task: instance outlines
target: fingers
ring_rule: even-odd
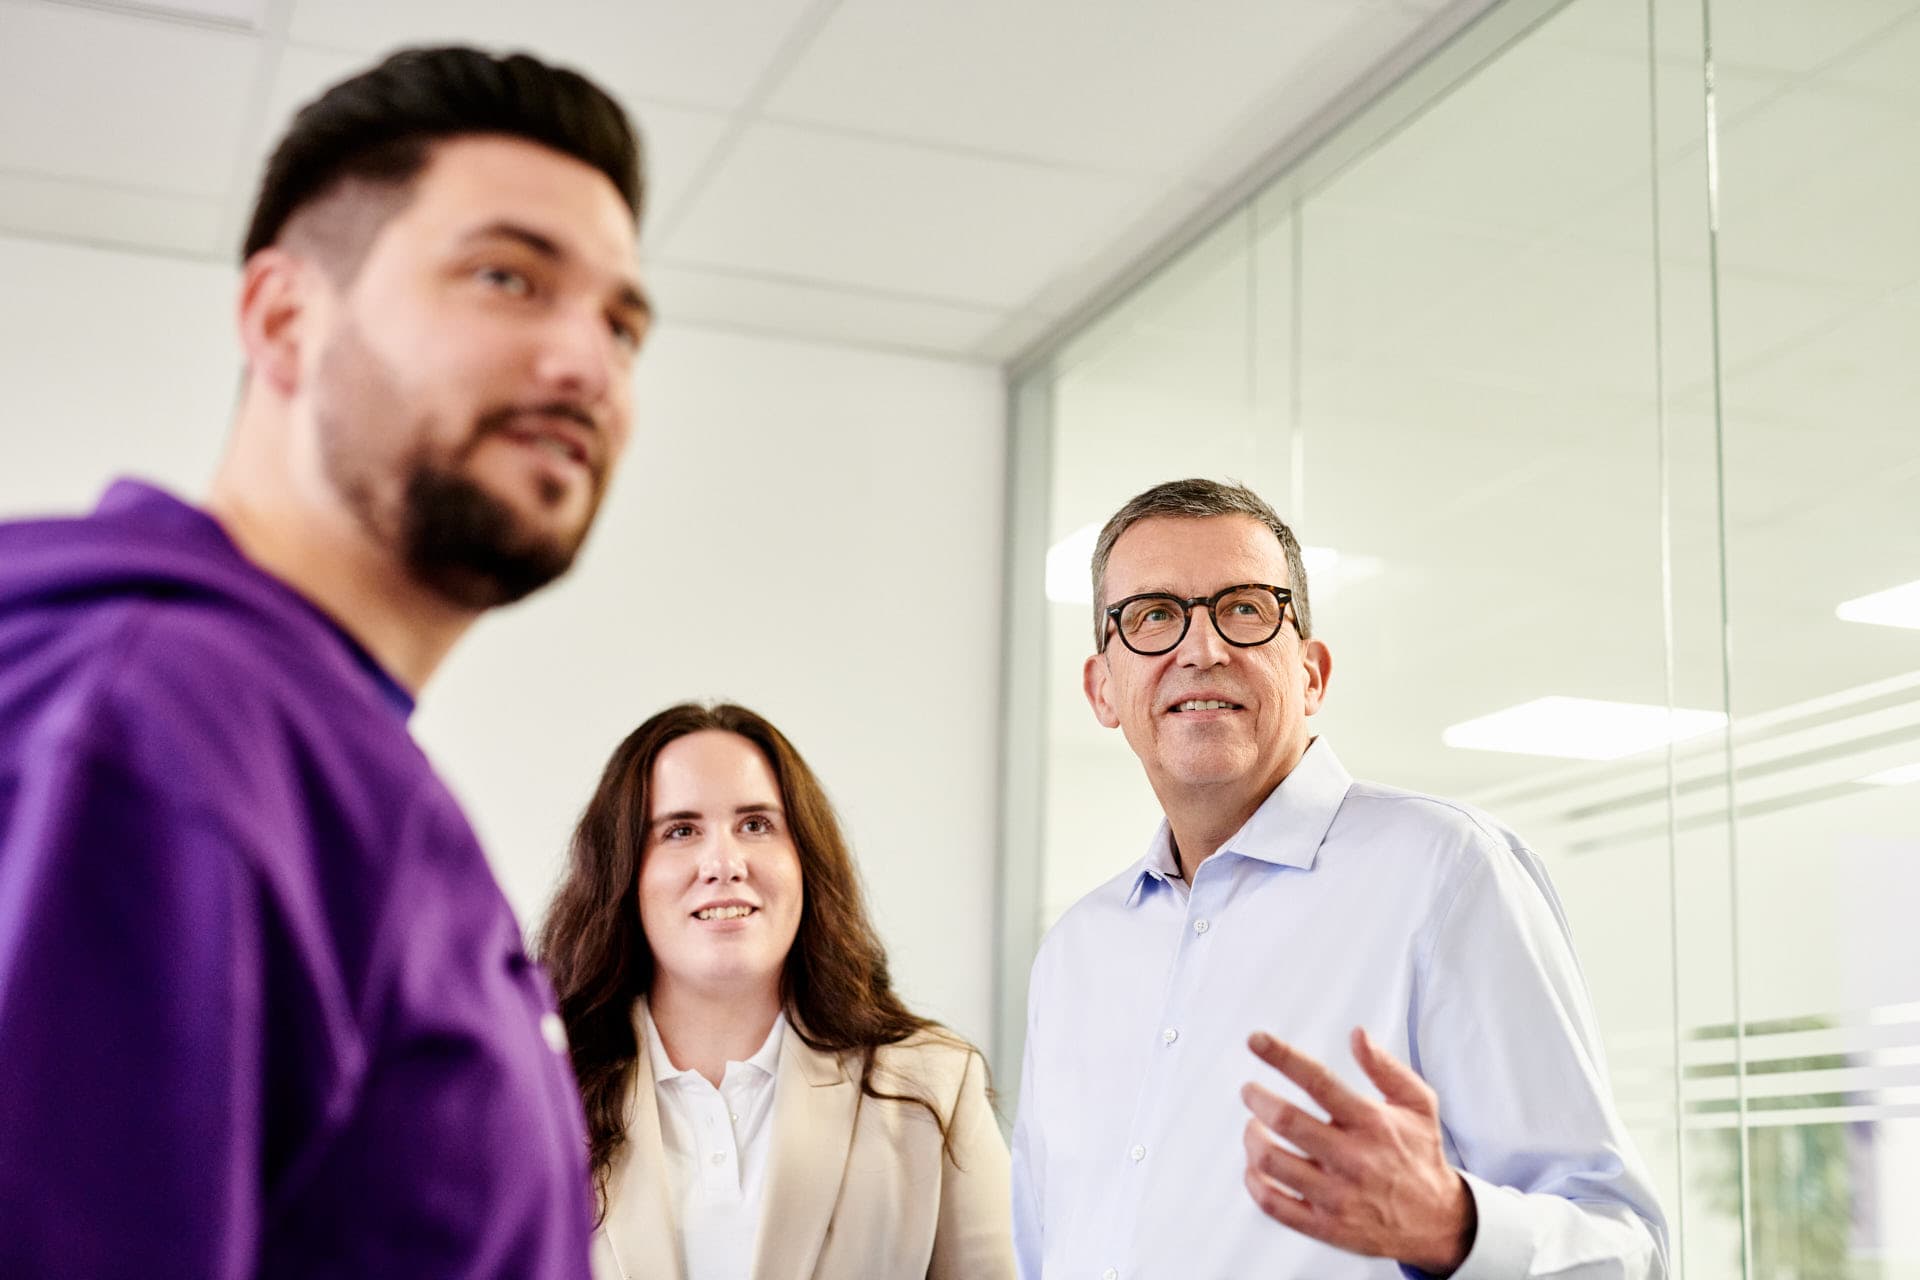
[[[1257,1084],[1248,1083],[1241,1090],[1242,1100],[1258,1123],[1272,1134],[1284,1140],[1328,1168],[1345,1167],[1348,1140],[1333,1127]]]
[[[1262,1060],[1296,1083],[1325,1110],[1334,1123],[1342,1125],[1358,1123],[1366,1119],[1373,1104],[1351,1091],[1323,1064],[1263,1032],[1256,1032],[1249,1038],[1248,1047]]]
[[[1356,1027],[1351,1036],[1353,1056],[1383,1096],[1391,1103],[1429,1115],[1437,1115],[1437,1098],[1431,1087],[1409,1066],[1380,1047],[1364,1028]]]
[[[1252,1199],[1266,1215],[1285,1226],[1310,1235],[1309,1227],[1314,1218],[1314,1211],[1311,1205],[1295,1196],[1254,1169],[1249,1168],[1244,1175],[1243,1181]]]
[[[1244,1127],[1243,1140],[1248,1169],[1255,1171],[1316,1206],[1333,1209],[1341,1198],[1340,1184],[1317,1163],[1287,1150],[1278,1144],[1260,1121],[1252,1120]]]

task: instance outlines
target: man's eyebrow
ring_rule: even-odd
[[[508,221],[495,221],[469,231],[462,238],[463,242],[494,238],[514,240],[544,257],[557,260],[566,256],[559,244],[547,235],[520,224]]]

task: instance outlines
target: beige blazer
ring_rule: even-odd
[[[858,1061],[814,1051],[789,1029],[780,1054],[761,1222],[752,1271],[753,1280],[1006,1280],[1016,1275],[1011,1241],[1009,1153],[986,1096],[984,1062],[973,1050],[923,1033],[877,1051],[873,1084],[879,1091],[928,1097],[950,1126],[952,1156],[944,1156],[940,1131],[922,1106],[866,1097],[858,1086]],[[654,1081],[645,1047],[643,1006],[635,1005],[636,1033],[642,1046],[627,1107],[627,1137],[609,1181],[607,1216],[593,1243],[594,1280],[683,1280],[678,1232],[667,1179]]]

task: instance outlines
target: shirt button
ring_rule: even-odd
[[[1129,1153],[1132,1160],[1136,1162],[1142,1161],[1146,1154],[1146,1148],[1142,1145],[1135,1145]]]
[[[715,1166],[719,1166],[724,1165],[726,1158],[723,1152],[714,1152],[710,1157],[711,1163]]]
[[[1209,922],[1205,919],[1199,919],[1194,922],[1193,929],[1196,934],[1205,934],[1210,928]]]
[[[1179,1034],[1177,1029],[1169,1027],[1163,1030],[1162,1035],[1163,1042],[1170,1045],[1176,1042]]]
[[[563,1054],[568,1051],[568,1040],[564,1023],[557,1013],[547,1012],[542,1017],[539,1024],[541,1033],[548,1046],[553,1052]]]
[[[730,1121],[737,1123],[740,1118],[738,1114],[730,1112],[729,1117]]]
[[[1102,1272],[1102,1280],[1118,1280],[1118,1271],[1114,1268],[1109,1267]]]

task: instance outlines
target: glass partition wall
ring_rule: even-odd
[[[1508,0],[1096,319],[1022,368],[1015,389],[1000,1087],[1016,1086],[1027,966],[1042,931],[1073,900],[1141,855],[1159,814],[1125,742],[1094,724],[1078,688],[1092,633],[1088,557],[1099,522],[1147,484],[1189,474],[1246,481],[1294,523],[1306,550],[1317,632],[1333,646],[1336,673],[1319,726],[1357,775],[1472,801],[1517,827],[1547,859],[1569,914],[1605,1037],[1617,1100],[1655,1174],[1674,1228],[1676,1270],[1703,1277],[1920,1277],[1920,688],[1920,49],[1920,0]]]

